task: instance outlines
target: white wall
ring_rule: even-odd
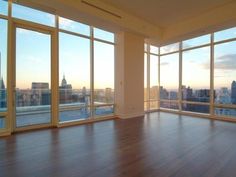
[[[140,116],[144,116],[144,37],[139,35],[134,34],[127,32],[122,32],[117,34],[117,38],[116,43],[117,43],[116,52],[116,59],[115,66],[116,74],[115,78],[116,100],[116,113],[118,117],[123,118],[127,118]]]

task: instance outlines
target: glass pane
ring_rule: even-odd
[[[215,45],[214,54],[214,68],[215,66],[214,73],[214,88],[216,91],[215,103],[224,104],[236,104],[236,82],[235,84],[236,78],[236,42],[229,42],[223,44]]]
[[[44,12],[34,9],[20,5],[13,3],[12,6],[12,15],[13,17],[29,21],[45,25],[54,27],[55,25],[55,15],[54,15]]]
[[[0,0],[0,14],[2,15],[6,15],[7,17],[8,13],[8,2],[5,0]]]
[[[16,126],[18,127],[37,124],[47,123],[51,122],[51,62],[51,37],[50,35],[37,32],[20,28],[17,28],[16,31]]]
[[[223,116],[236,118],[236,109],[226,108],[216,108],[214,109],[215,115],[219,116]]]
[[[147,93],[148,95],[147,82],[147,55],[145,52],[144,57],[144,100],[145,102],[148,98],[146,97],[148,97]]]
[[[60,108],[59,121],[65,121],[78,120],[85,119],[90,117],[90,110],[87,108],[90,104],[90,40],[88,39],[63,33],[59,33],[59,100]]]
[[[158,109],[158,101],[150,101],[150,110],[157,109]]]
[[[94,101],[95,105],[111,103],[114,103],[114,45],[112,45],[95,41],[94,44]],[[106,69],[103,69],[105,65]]]
[[[232,28],[221,31],[214,33],[214,42],[225,40],[233,38],[236,38],[236,27],[235,27],[233,28]]]
[[[209,44],[210,42],[210,34],[206,35],[198,37],[183,41],[183,49],[194,47],[202,45]]]
[[[177,100],[178,98],[179,79],[179,54],[177,53],[175,54],[174,54],[163,56],[160,59],[160,99],[164,99]]]
[[[5,117],[1,116],[0,117],[0,129],[1,129],[5,128],[6,124],[5,126]]]
[[[76,106],[73,107],[73,105],[65,104],[60,104],[59,109],[59,121],[62,122],[68,122],[81,120],[85,120],[85,119],[89,118],[90,114],[90,108],[88,107],[83,107],[82,105]],[[61,88],[60,91],[61,93]]]
[[[164,54],[174,52],[179,50],[179,43],[173,43],[175,44],[165,45],[167,46],[162,46],[160,49],[160,54]]]
[[[106,31],[96,28],[94,28],[94,38],[95,38],[111,42],[115,43],[114,42],[114,33],[113,33]]]
[[[150,55],[150,99],[154,99],[157,100],[158,90],[158,57],[154,55]]]
[[[95,116],[101,116],[110,115],[108,114],[112,115],[114,112],[114,106],[112,105],[108,106],[99,106],[95,107]]]
[[[182,84],[183,82],[182,91],[182,99],[185,100],[197,102],[209,102],[210,100],[210,47],[203,47],[205,48],[201,48],[187,51],[183,52],[182,68]]]
[[[81,34],[85,35],[90,36],[90,27],[87,25],[74,21],[70,20],[65,18],[59,17],[59,28],[65,30]]]
[[[183,103],[182,106],[182,110],[185,111],[200,113],[210,114],[209,113],[210,109],[208,105],[201,105],[191,104]]]
[[[161,101],[160,104],[161,109],[162,108],[171,109],[178,110],[179,108],[178,103],[173,102],[169,101]]]
[[[7,21],[5,20],[0,19],[0,55],[0,112],[6,112],[7,104],[7,87],[6,89],[7,83]]]
[[[157,54],[159,54],[159,48],[155,46],[150,45],[150,53]]]
[[[149,102],[146,102],[145,100],[144,105],[144,111],[148,111],[149,107]]]
[[[147,52],[147,44],[145,42],[144,47],[144,51]]]

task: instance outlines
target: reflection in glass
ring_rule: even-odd
[[[158,107],[158,101],[150,101],[150,110],[157,109]]]
[[[19,127],[38,124],[49,123],[51,122],[51,37],[50,35],[37,32],[20,28],[16,28],[16,88],[15,93],[16,103],[16,126]]]
[[[169,101],[161,101],[160,104],[161,109],[162,108],[169,109],[178,110],[179,108],[178,103]]]
[[[215,108],[214,113],[216,114],[214,115],[228,117],[235,118],[236,116],[236,109],[226,108]]]
[[[182,99],[184,100],[196,102],[209,102],[210,100],[210,47],[203,47],[205,48],[200,48],[183,52],[182,67]],[[193,106],[195,105],[190,105]]]
[[[229,42],[227,43],[215,45],[214,52],[214,88],[216,91],[215,103],[220,104],[236,104],[236,52],[236,42]]]
[[[90,36],[90,27],[87,25],[74,21],[61,17],[59,17],[59,28],[65,30],[73,32],[80,34],[87,35],[85,36]]]
[[[208,105],[203,105],[191,104],[183,103],[182,106],[182,110],[185,111],[200,113],[202,113],[209,114],[210,108]]]
[[[12,15],[13,17],[29,21],[45,25],[55,27],[55,15],[54,15],[44,12],[34,9],[20,5],[13,3],[12,6]]]
[[[90,103],[90,43],[89,39],[84,38],[64,33],[59,33],[59,105],[60,103],[59,112],[60,110],[59,118],[60,122],[70,121],[75,120],[82,120],[90,117],[90,111],[89,107]]]
[[[114,114],[114,105],[110,105],[108,106],[96,106],[95,109],[95,116],[105,116]]]

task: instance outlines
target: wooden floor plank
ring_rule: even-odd
[[[0,177],[30,177],[34,176],[53,177],[123,177],[206,177],[232,177],[236,176],[236,123],[224,122],[165,113],[151,113],[142,118],[136,118],[124,120],[112,120],[77,126],[58,129],[48,129],[14,134],[12,136],[0,138]]]

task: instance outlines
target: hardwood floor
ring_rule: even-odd
[[[135,176],[140,177],[236,177],[236,124],[205,119],[182,116],[166,113],[152,113],[143,118],[135,118],[124,120],[113,120],[78,126],[58,129],[52,129],[20,133],[7,137],[0,138],[0,176],[3,177],[107,177],[115,177],[122,176],[131,177]]]

